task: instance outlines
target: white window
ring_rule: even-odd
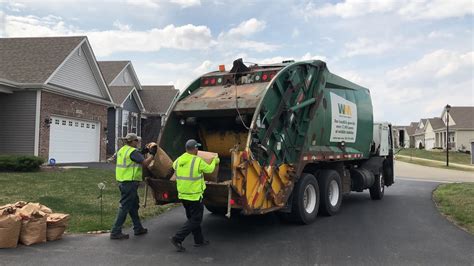
[[[66,125],[66,120],[62,120],[62,125]]]
[[[68,124],[69,126],[73,126],[73,122],[71,121],[69,121]]]
[[[60,120],[56,119],[55,120],[55,124],[58,125],[60,124]]]
[[[137,134],[138,118],[138,114],[134,113],[131,113],[131,120],[130,118],[131,124],[131,131],[132,133],[136,133]]]
[[[123,110],[122,111],[122,136],[124,137],[128,133],[129,125],[129,111]]]
[[[75,122],[75,127],[78,127],[79,123],[80,122]]]

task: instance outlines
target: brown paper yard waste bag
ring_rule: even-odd
[[[52,213],[47,216],[47,241],[52,241],[56,240],[61,239],[66,229],[69,219],[70,216],[68,214],[56,213]]]
[[[161,179],[169,179],[172,175],[173,174],[172,163],[173,163],[171,159],[161,147],[158,147],[157,152],[154,158],[154,159],[148,168],[150,170],[154,177]]]
[[[28,203],[20,209],[17,209],[17,213],[22,219],[22,227],[20,233],[20,242],[25,245],[30,245],[38,243],[46,242],[46,218],[47,214],[41,210],[51,211],[49,208],[43,208],[44,206],[38,203]]]
[[[38,213],[35,213],[30,219],[22,221],[22,226],[20,234],[20,242],[25,245],[30,245],[38,243],[46,242],[46,231],[47,227],[46,220],[46,216]]]
[[[17,246],[19,238],[21,227],[21,218],[14,214],[15,210],[14,206],[2,206],[0,210],[0,248],[14,248]]]
[[[213,158],[218,157],[218,155],[217,153],[202,151],[198,151],[198,153],[197,155],[209,164],[212,162]],[[210,181],[217,182],[217,178],[219,169],[219,165],[216,165],[215,169],[212,173],[208,174],[204,174],[204,178],[206,181]]]

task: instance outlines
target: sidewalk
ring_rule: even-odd
[[[435,163],[442,165],[443,165],[447,162],[443,161],[433,160],[416,157],[404,155],[396,155],[396,157],[423,161]],[[449,165],[455,166],[461,168],[467,169],[474,170],[474,165],[468,165],[464,164],[452,163],[450,161]]]
[[[396,178],[416,179],[421,180],[431,181],[446,182],[474,182],[474,172],[461,171],[457,170],[444,169],[440,168],[430,167],[399,161],[394,161],[395,165],[395,174]]]

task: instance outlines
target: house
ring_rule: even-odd
[[[472,152],[472,148],[471,146],[474,141],[474,106],[451,106],[449,113],[449,139],[450,149],[458,151],[468,151]],[[443,125],[434,130],[436,146],[441,148],[446,149],[447,114],[446,109],[443,109],[440,120],[441,120]]]
[[[454,106],[450,108],[449,117],[449,136],[450,149],[458,151],[473,151],[471,146],[474,141],[474,106]],[[427,150],[437,148],[442,149],[446,149],[447,127],[447,113],[445,109],[443,109],[441,116],[427,119],[421,119],[411,136],[410,131],[411,129],[407,129],[409,136],[414,138],[414,143],[416,148],[427,149]],[[417,123],[412,123],[410,127],[414,126]]]
[[[79,162],[96,162],[106,159],[106,145],[107,109],[113,105],[110,93],[100,71],[88,39],[84,35],[74,37],[16,38],[0,38],[0,121],[1,125],[0,136],[0,154],[14,154],[37,155],[54,162],[60,163]]]
[[[414,142],[414,146],[415,148],[424,149],[425,145],[425,129],[427,121],[427,119],[420,119],[420,121],[418,123],[414,133],[413,134]]]
[[[107,137],[108,141],[107,148],[107,154],[114,154],[120,146],[119,139],[126,136],[129,133],[135,133],[139,136],[142,134],[141,129],[141,121],[145,108],[138,92],[143,89],[134,70],[132,63],[129,61],[99,61],[98,63],[111,94],[113,100],[116,105],[108,109]]]
[[[173,85],[166,85],[164,86],[142,86],[142,88],[139,92],[145,106],[146,114],[142,120],[142,138],[144,143],[152,142],[156,142],[162,125],[164,125],[165,120],[170,108],[171,108],[174,101],[179,95],[179,90],[175,89]]]
[[[408,140],[408,146],[405,147],[414,148],[415,146],[415,132],[417,128],[419,123],[417,122],[411,122],[410,125],[405,128],[406,136],[406,137]]]

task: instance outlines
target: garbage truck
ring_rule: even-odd
[[[325,62],[318,60],[297,62],[289,61],[276,64],[246,64],[239,58],[228,72],[223,64],[219,70],[202,75],[185,88],[172,105],[158,139],[158,145],[173,161],[185,151],[184,145],[187,139],[195,139],[204,145],[202,149],[217,153],[221,160],[215,180],[207,180],[203,201],[208,211],[228,215],[236,212],[245,215],[263,214],[273,212],[286,219],[305,224],[313,222],[319,212],[325,215],[335,215],[340,209],[343,197],[352,191],[361,192],[368,189],[372,200],[382,200],[386,187],[394,183],[392,132],[390,123],[374,123],[371,96],[369,90],[330,72]],[[153,176],[153,170],[151,176],[145,180],[151,189],[157,204],[179,202],[174,178]]]

